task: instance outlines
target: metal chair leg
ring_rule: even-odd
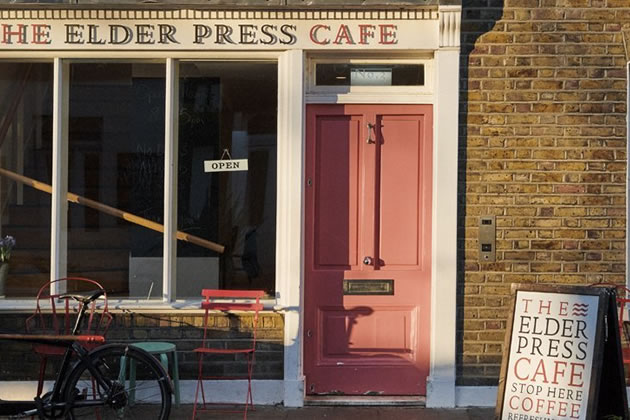
[[[36,396],[39,397],[41,396],[43,389],[44,380],[46,367],[47,365],[47,357],[42,355],[41,359],[39,375],[38,382],[37,392]]]
[[[196,389],[194,405],[193,406],[192,420],[195,420],[196,416],[197,409],[198,399],[200,388],[203,396],[202,368],[203,358],[202,354],[199,354],[198,378]],[[204,399],[204,409],[205,407],[205,397]]]

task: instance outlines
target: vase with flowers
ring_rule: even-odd
[[[4,298],[9,268],[9,262],[11,255],[12,250],[16,243],[14,237],[8,235],[0,239],[0,298]]]

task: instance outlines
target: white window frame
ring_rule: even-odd
[[[162,299],[148,300],[128,297],[109,299],[110,306],[119,309],[199,309],[200,298],[176,299],[176,272],[177,191],[178,119],[178,87],[179,63],[186,61],[257,61],[276,62],[278,66],[278,93],[277,171],[276,228],[276,276],[275,283],[276,295],[283,299],[271,298],[263,301],[268,308],[278,308],[294,306],[295,302],[285,290],[292,287],[290,279],[295,275],[295,270],[287,270],[285,266],[290,265],[286,258],[279,257],[281,246],[299,250],[302,239],[294,237],[286,231],[301,232],[301,218],[290,227],[286,222],[296,210],[290,207],[282,211],[280,203],[295,203],[295,187],[291,191],[290,184],[299,179],[301,168],[293,168],[283,156],[296,154],[291,149],[296,130],[294,126],[301,127],[303,117],[295,115],[295,101],[295,91],[302,98],[301,76],[294,76],[293,64],[287,66],[286,62],[293,60],[288,52],[214,51],[202,53],[188,52],[155,53],[151,52],[121,52],[57,51],[52,54],[38,51],[26,52],[2,52],[2,61],[17,62],[30,61],[51,62],[53,67],[53,139],[52,174],[50,280],[65,277],[67,273],[67,221],[68,203],[66,197],[68,189],[68,135],[69,101],[69,67],[71,63],[90,62],[147,62],[164,64],[166,76],[165,125],[164,146],[165,150],[163,262],[163,280]],[[35,299],[10,299],[0,299],[0,309],[29,310],[35,306]],[[280,273],[289,271],[288,277],[282,278]],[[290,100],[292,104],[281,103]],[[288,239],[293,244],[286,244]]]

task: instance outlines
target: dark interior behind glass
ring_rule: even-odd
[[[261,62],[188,62],[180,65],[179,167],[178,178],[178,226],[180,230],[225,246],[225,252],[221,254],[197,245],[178,241],[178,297],[199,297],[200,288],[263,289],[272,295],[275,289],[276,174],[277,112],[277,64]],[[248,171],[204,172],[204,160],[248,159]]]
[[[164,168],[165,64],[107,62],[103,63],[75,63],[70,66],[70,87],[68,177],[69,191],[95,201],[152,222],[163,223]],[[145,298],[162,298],[162,266],[163,234],[145,226],[88,206],[70,203],[68,217],[68,274],[88,277],[98,281],[106,288],[111,296]],[[153,257],[145,261],[141,257]]]
[[[0,167],[11,174],[27,177],[40,183],[50,185],[52,177],[52,137],[53,67],[51,63],[36,63],[2,62],[0,66]],[[33,297],[39,288],[50,279],[51,221],[51,197],[49,193],[15,181],[7,176],[0,176],[0,234],[2,238],[0,245],[11,252],[4,261],[0,262],[0,297]],[[14,238],[15,246],[11,247],[11,241],[6,241],[7,236]]]
[[[178,241],[177,298],[199,297],[203,287],[265,289],[270,295],[275,292],[277,93],[277,64],[273,62],[206,61],[181,63],[179,90],[179,130],[177,186],[177,230],[225,246],[225,251],[220,253],[186,241]],[[70,65],[68,132],[68,189],[72,193],[149,222],[162,224],[164,215],[164,144],[166,84],[164,63],[112,62],[75,62]],[[112,297],[163,298],[163,234],[137,222],[82,204],[68,203],[67,274],[88,277],[101,282]],[[52,166],[52,64],[5,63],[0,66],[0,111],[4,116],[0,123],[0,167],[50,185]],[[7,296],[31,296],[50,277],[50,194],[17,183],[6,177],[0,177],[0,235],[12,235],[17,241],[10,263]],[[205,173],[204,160],[247,159],[248,171]]]

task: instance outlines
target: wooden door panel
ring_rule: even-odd
[[[417,140],[421,131],[421,124],[417,115],[408,116],[384,116],[380,124],[382,136],[381,142],[380,193],[380,227],[379,236],[380,240],[379,255],[385,267],[398,266],[415,267],[419,266],[419,222],[420,186],[422,181],[420,171],[420,145]]]
[[[359,121],[349,116],[326,116],[318,119],[316,125],[315,174],[314,178],[315,198],[314,204],[315,252],[315,269],[349,268],[358,264],[358,255],[357,251],[358,239],[357,221],[359,170],[358,166],[359,128]],[[339,141],[340,137],[347,141]]]
[[[371,307],[346,308],[342,307],[331,307],[319,308],[320,324],[324,330],[329,332],[323,340],[318,364],[336,364],[340,363],[369,366],[379,362],[385,362],[389,364],[404,363],[414,359],[415,347],[411,340],[415,316],[415,308],[410,306],[402,307],[375,306]]]

